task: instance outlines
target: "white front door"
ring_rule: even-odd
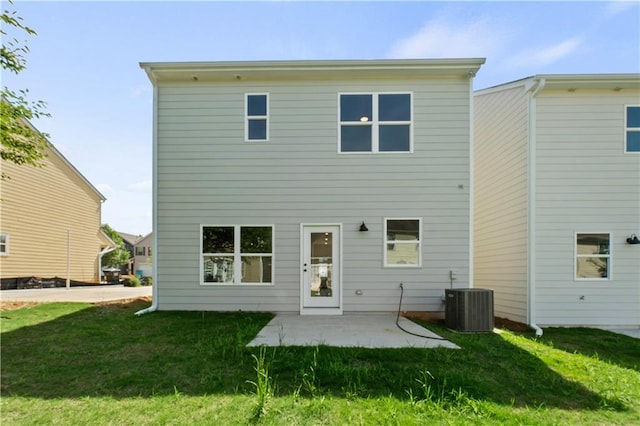
[[[341,289],[341,240],[340,225],[302,225],[302,261],[301,270],[302,282],[301,313],[335,314],[340,313]]]

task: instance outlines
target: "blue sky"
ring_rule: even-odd
[[[3,72],[2,83],[14,90],[28,88],[31,100],[45,100],[52,117],[33,121],[37,128],[50,134],[50,140],[106,197],[102,220],[120,231],[142,235],[151,231],[151,111],[152,88],[138,62],[185,61],[352,59],[487,57],[473,84],[477,90],[539,73],[640,73],[640,7],[638,2],[363,2],[146,2],[37,2],[16,0],[13,6],[3,1],[3,9],[15,10],[39,35],[28,38],[27,70],[16,76]]]

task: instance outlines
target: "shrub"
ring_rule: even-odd
[[[130,276],[126,278],[123,283],[125,287],[139,287],[141,286],[141,282],[139,278],[135,276]]]

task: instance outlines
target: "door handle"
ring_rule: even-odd
[[[307,272],[307,264],[305,263],[304,262],[303,267],[304,267],[303,272]]]

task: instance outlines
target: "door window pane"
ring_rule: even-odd
[[[332,297],[333,261],[333,233],[329,232],[320,232],[318,233],[311,233],[310,241],[311,245],[310,252],[311,256],[311,260],[310,270],[311,274],[310,297]]]

